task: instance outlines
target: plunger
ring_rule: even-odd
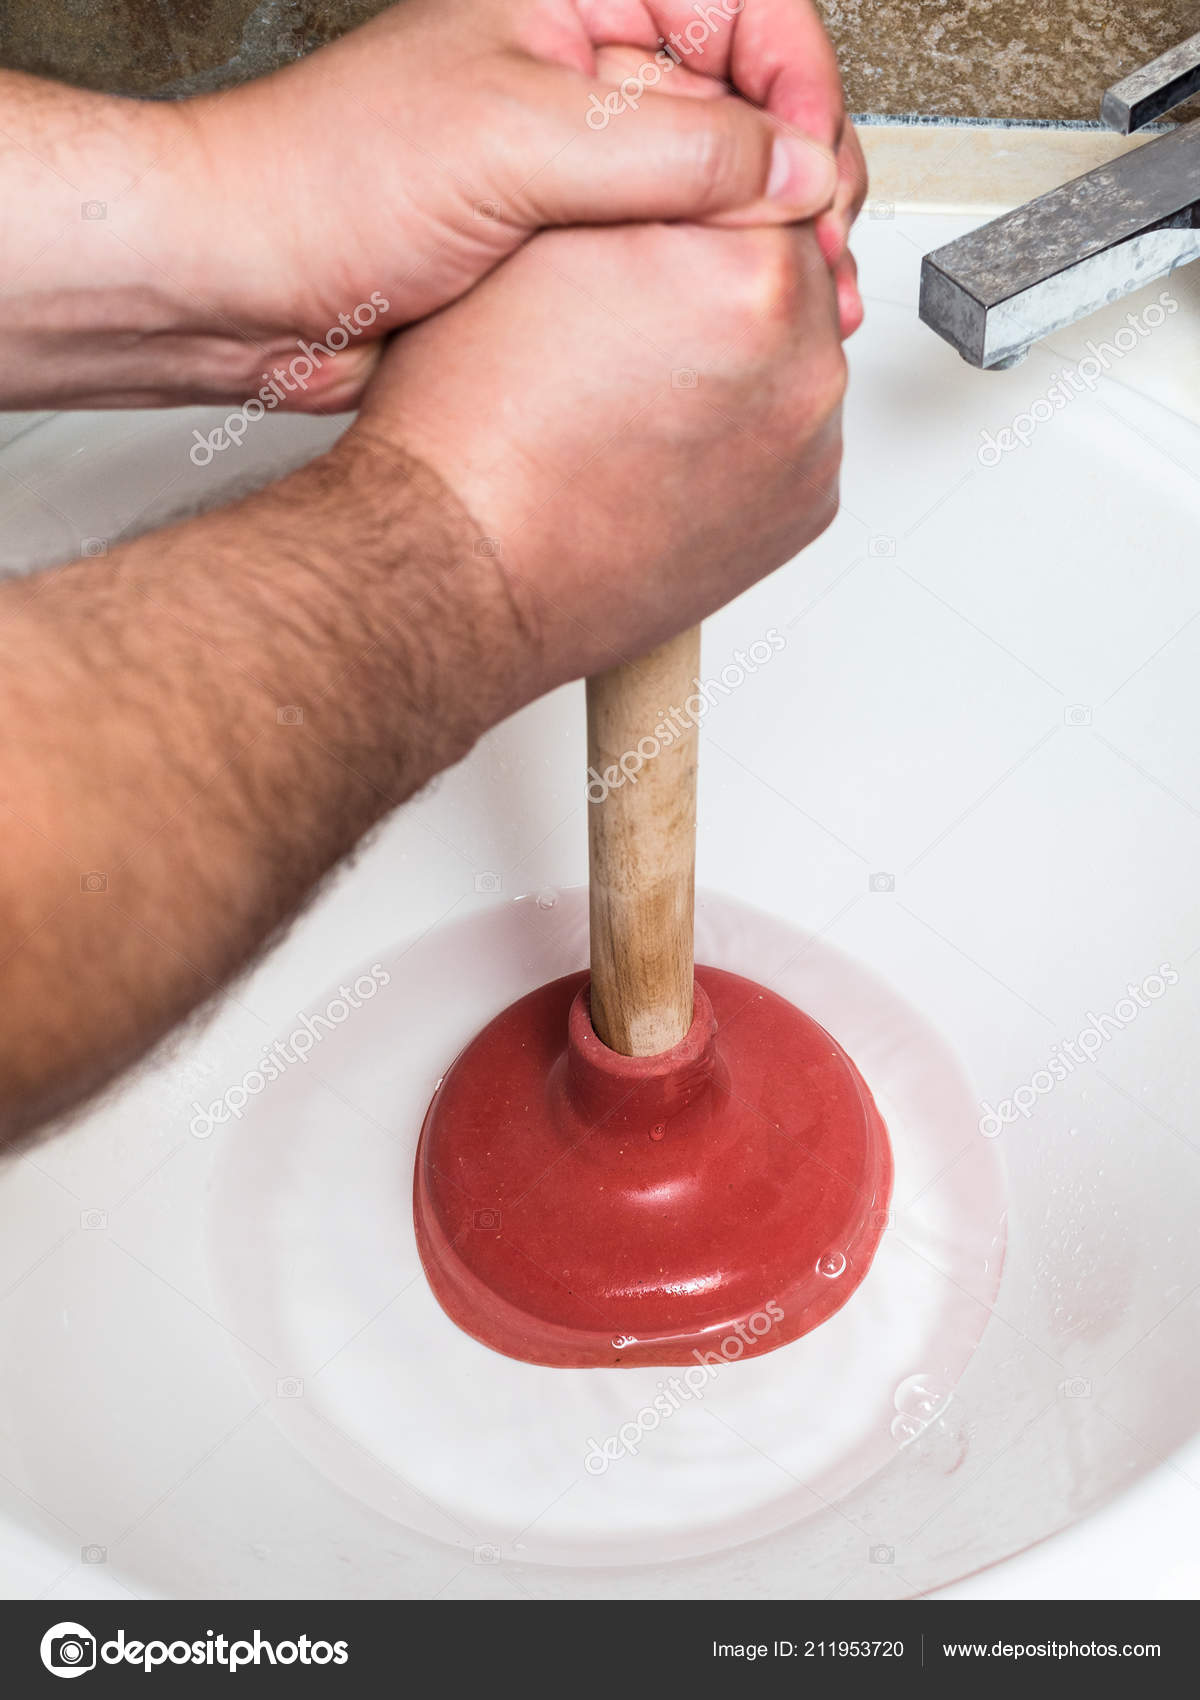
[[[418,1149],[414,1194],[416,1241],[434,1295],[457,1326],[498,1352],[535,1364],[564,1367],[670,1365],[751,1357],[793,1341],[838,1311],[866,1275],[884,1228],[893,1168],[886,1130],[866,1084],[835,1038],[797,1008],[750,978],[693,963],[697,729],[680,708],[694,690],[700,660],[698,629],[588,681],[590,920],[590,970],[562,977],[524,996],[493,1019],[450,1066],[428,1109]]]

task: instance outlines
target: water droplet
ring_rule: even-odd
[[[827,1253],[820,1259],[816,1266],[817,1273],[826,1278],[833,1279],[840,1277],[846,1269],[847,1261],[844,1255],[839,1252]]]
[[[940,1416],[927,1427],[927,1437],[923,1444],[924,1457],[928,1464],[948,1476],[954,1474],[965,1461],[970,1451],[971,1433],[969,1428],[950,1417]]]
[[[915,1417],[904,1415],[898,1415],[891,1421],[890,1432],[894,1440],[901,1445],[913,1440],[922,1433],[926,1425]]]
[[[556,892],[550,891],[545,891],[538,894],[535,900],[538,908],[542,910],[550,910],[556,906],[558,898]]]
[[[664,1136],[666,1131],[666,1127],[664,1123],[659,1123],[651,1127],[649,1136],[652,1140],[657,1141],[661,1140]]]
[[[612,1338],[611,1345],[616,1350],[622,1350],[637,1343],[635,1336],[622,1335],[618,1335]]]

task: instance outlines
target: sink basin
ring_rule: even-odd
[[[897,1134],[897,1194],[878,1268],[828,1330],[722,1374],[721,1386],[603,1475],[587,1470],[587,1442],[654,1398],[628,1371],[548,1372],[494,1358],[443,1319],[410,1266],[407,1189],[421,1106],[462,1040],[512,996],[583,962],[586,855],[582,689],[570,686],[517,715],[389,822],[286,938],[208,1017],[71,1127],[0,1168],[0,1589],[11,1595],[273,1597],[898,1597],[990,1586],[964,1580],[1051,1537],[1086,1544],[1093,1525],[1119,1550],[1123,1504],[1179,1504],[1155,1486],[1199,1471],[1197,1029],[1200,1018],[1200,777],[1197,426],[1179,374],[1193,359],[1200,301],[1186,274],[1168,280],[1172,305],[1080,393],[1055,401],[1059,379],[1164,292],[1158,286],[1039,348],[1012,373],[975,373],[917,323],[919,257],[979,220],[885,208],[856,239],[869,317],[852,350],[843,513],[816,546],[706,624],[704,676],[774,632],[773,659],[715,701],[702,730],[699,858],[701,955],[791,990],[855,1053]],[[315,453],[339,423],[268,419],[208,468],[192,466],[187,449],[217,412],[9,420],[0,457],[0,534],[9,571],[73,555]],[[230,1099],[275,1036],[330,1007],[341,982],[380,971],[380,992],[276,1086]],[[1132,1595],[1159,1585],[1144,1545],[1118,1581]],[[219,1126],[204,1110],[239,1103]]]

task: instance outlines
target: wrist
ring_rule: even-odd
[[[304,492],[295,500],[289,479],[274,488],[276,513],[268,520],[280,544],[314,567],[339,613],[325,620],[326,628],[343,627],[332,657],[341,679],[337,692],[347,713],[345,758],[358,767],[367,755],[381,764],[373,780],[395,801],[466,755],[483,734],[538,693],[537,646],[509,590],[502,559],[458,497],[430,467],[401,446],[353,426],[332,449],[295,475]]]
[[[295,345],[272,332],[262,318],[242,311],[235,280],[243,258],[236,237],[236,196],[207,158],[206,132],[191,104],[133,100],[67,88],[30,77],[0,73],[8,129],[18,143],[3,161],[7,228],[0,233],[0,301],[0,367],[5,373],[0,401],[11,407],[172,405],[195,401],[237,401],[258,391],[263,365]]]
[[[355,407],[380,353],[388,301],[376,288],[365,301],[347,284],[338,303],[325,303],[316,280],[337,275],[336,255],[349,239],[338,224],[319,242],[311,229],[318,208],[337,207],[342,193],[335,174],[313,207],[313,157],[298,160],[297,142],[319,118],[277,91],[278,78],[267,78],[223,94],[172,103],[166,115],[173,168],[149,196],[144,219],[156,269],[174,276],[176,312],[192,337],[188,367],[201,391],[194,399],[263,401],[268,407],[327,413]]]

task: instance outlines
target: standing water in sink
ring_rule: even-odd
[[[586,956],[586,893],[531,896],[435,931],[382,964],[390,983],[245,1116],[223,1159],[211,1245],[230,1323],[247,1346],[242,1361],[289,1441],[341,1486],[405,1525],[464,1548],[495,1546],[518,1560],[555,1564],[651,1562],[698,1556],[794,1523],[865,1481],[916,1438],[931,1444],[941,1470],[956,1471],[970,1450],[971,1417],[954,1392],[989,1314],[1004,1259],[1004,1192],[996,1149],[977,1135],[978,1105],[951,1054],[924,1020],[878,978],[828,945],[727,897],[701,896],[697,913],[697,959],[760,979],[835,1032],[855,1057],[888,1123],[897,1167],[893,1206],[870,1277],[835,1317],[795,1343],[744,1363],[736,1341],[724,1345],[728,1362],[673,1369],[548,1370],[497,1355],[458,1331],[432,1299],[416,1254],[408,1199],[415,1144],[436,1058],[449,1058],[484,1020],[522,991],[576,967]],[[303,1385],[302,1398],[274,1397],[281,1364]],[[844,1277],[846,1264],[832,1255],[820,1273],[832,1283]]]

